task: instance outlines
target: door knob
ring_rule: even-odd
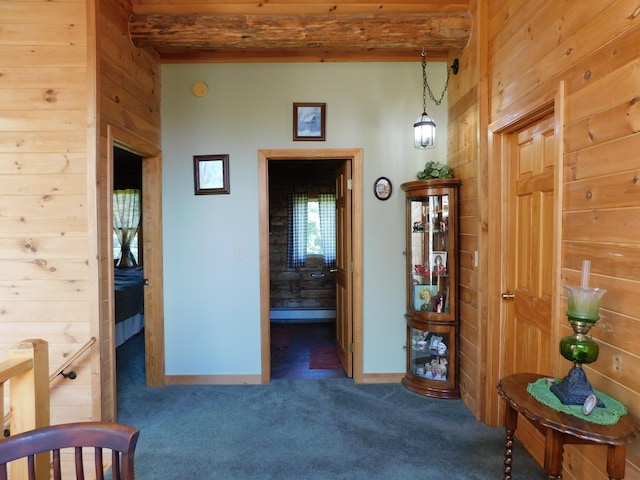
[[[515,294],[512,292],[508,290],[505,292],[501,294],[503,300],[514,300]]]

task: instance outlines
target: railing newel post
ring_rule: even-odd
[[[11,379],[10,388],[10,403],[11,413],[10,430],[12,435],[26,431],[49,426],[50,422],[49,367],[48,343],[41,339],[27,339],[13,346],[9,351],[9,358],[13,360],[32,359],[33,367],[16,375]],[[37,480],[49,480],[49,461],[48,454],[43,454],[36,457]],[[26,468],[15,468],[12,480],[26,479]]]

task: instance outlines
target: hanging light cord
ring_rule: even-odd
[[[449,79],[451,73],[452,67],[447,68],[447,76],[445,86],[443,91],[439,99],[436,99],[433,94],[427,80],[426,67],[426,53],[424,49],[423,49],[421,54],[422,58],[422,65],[423,87],[423,112],[426,112],[426,92],[428,91],[430,99],[438,106],[442,103],[443,99],[448,87]]]

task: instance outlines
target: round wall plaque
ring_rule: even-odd
[[[198,97],[201,97],[207,94],[208,88],[205,82],[197,82],[193,84],[192,89],[193,94]]]
[[[392,190],[392,185],[389,179],[385,177],[380,177],[374,182],[374,186],[373,188],[375,197],[381,200],[387,200],[391,196]]]

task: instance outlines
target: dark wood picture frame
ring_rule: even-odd
[[[195,195],[230,194],[229,173],[229,154],[218,154],[216,155],[198,155],[193,157],[194,161],[194,177]]]
[[[293,103],[293,141],[325,141],[326,115],[326,103]]]
[[[391,197],[392,191],[392,184],[390,180],[386,177],[380,177],[375,180],[373,187],[373,191],[375,196],[380,200],[386,200]]]

